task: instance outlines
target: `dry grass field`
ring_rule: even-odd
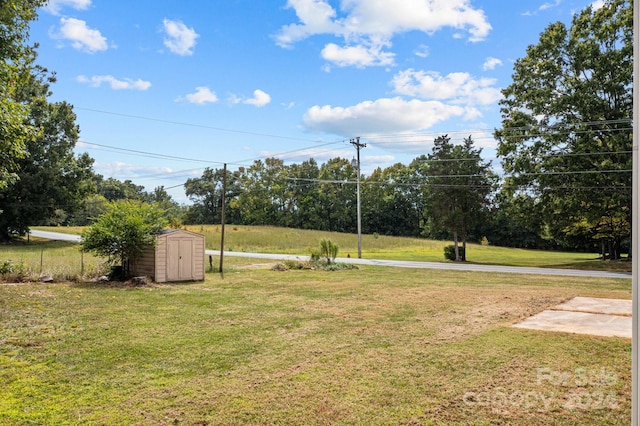
[[[223,277],[209,273],[205,282],[133,287],[126,284],[66,283],[44,284],[5,284],[0,286],[0,424],[267,425],[353,425],[628,425],[630,420],[631,342],[627,339],[531,331],[510,327],[516,322],[574,296],[631,298],[630,280],[595,279],[403,269],[364,266],[357,270],[327,272],[311,270],[276,272],[250,259],[233,259]]]

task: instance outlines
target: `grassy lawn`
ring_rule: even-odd
[[[338,257],[357,256],[357,236],[353,234],[335,233],[322,231],[304,230],[263,226],[239,226],[227,225],[225,229],[225,250],[239,252],[278,253],[308,255],[312,248],[317,248],[321,239],[326,238],[330,239],[339,246]],[[467,251],[468,261],[474,263],[516,266],[566,268],[620,271],[631,271],[631,262],[624,261],[610,262],[599,261],[597,253],[579,253],[517,249],[475,244],[468,244]],[[444,247],[453,242],[412,238],[371,235],[362,235],[362,258],[444,262]],[[221,229],[219,225],[186,226],[189,231],[205,234],[207,249],[220,249]],[[81,227],[37,227],[37,229],[78,234],[82,232]]]
[[[35,238],[30,238],[29,242],[23,241],[11,244],[0,244],[0,267],[6,262],[10,262],[15,272],[4,278],[15,278],[19,274],[35,276],[42,275],[49,275],[58,280],[80,280],[109,272],[109,267],[106,263],[106,259],[99,258],[87,253],[82,253],[79,249],[79,245],[74,243],[59,241],[52,241]]]
[[[352,257],[357,255],[357,236],[353,234],[333,233],[329,232],[269,227],[226,226],[225,231],[225,249],[230,251],[299,254],[308,254],[312,248],[316,248],[321,239],[328,238],[339,246],[339,257],[346,257],[349,253]],[[610,262],[599,261],[597,253],[579,253],[552,251],[517,249],[476,244],[467,244],[467,260],[473,263],[515,266],[589,269],[594,270],[631,271],[631,263],[626,261]],[[453,243],[449,241],[438,241],[425,239],[376,235],[362,235],[362,258],[444,262],[444,247]],[[220,249],[220,227],[212,224],[207,226],[188,226],[189,230],[204,234],[207,239],[207,248]]]
[[[205,282],[138,287],[90,284],[0,284],[0,425],[43,424],[255,425],[398,424],[425,425],[628,425],[630,420],[631,346],[630,340],[512,329],[511,324],[576,295],[630,299],[632,281],[520,275],[516,281],[511,275],[369,267],[348,271],[277,271],[239,267],[251,259],[236,260],[223,277],[209,273]]]

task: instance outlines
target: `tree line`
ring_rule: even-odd
[[[492,206],[492,195],[496,189],[497,177],[491,170],[490,165],[481,158],[481,150],[475,148],[471,136],[459,145],[453,144],[447,135],[436,138],[431,154],[417,157],[408,165],[399,163],[383,169],[378,167],[368,176],[361,176],[361,220],[363,233],[402,236],[438,237],[450,234],[464,245],[470,235],[473,241],[489,217]],[[188,223],[219,223],[221,219],[223,193],[226,200],[225,218],[228,223],[255,225],[269,225],[352,233],[357,231],[357,165],[346,159],[334,158],[320,165],[312,158],[299,164],[286,164],[276,157],[257,160],[249,167],[231,171],[220,169],[206,169],[200,178],[189,179],[185,184],[186,194],[192,203],[185,218]]]
[[[398,163],[360,176],[362,233],[452,239],[456,245],[456,257],[463,259],[465,251],[457,248],[469,241],[516,247],[598,250],[608,257],[618,259],[628,246],[631,222],[633,6],[629,0],[607,0],[600,9],[589,7],[574,16],[570,26],[559,22],[550,24],[514,65],[511,84],[502,90],[502,126],[494,132],[503,176],[497,176],[471,137],[454,142],[446,134],[435,138],[432,150],[405,164]],[[226,222],[235,224],[268,225],[355,233],[357,226],[357,167],[346,159],[334,158],[320,164],[312,158],[297,165],[271,157],[232,171],[207,168],[199,178],[189,179],[183,187],[191,205],[179,206],[161,186],[150,192],[128,180],[123,182],[96,174],[89,154],[74,155],[79,132],[72,104],[48,101],[56,75],[36,63],[37,46],[27,44],[29,23],[45,0],[10,0],[0,3],[0,121],[0,241],[24,234],[34,225],[88,225],[105,210],[111,201],[126,199],[158,205],[172,223],[220,223],[223,191],[226,199]]]

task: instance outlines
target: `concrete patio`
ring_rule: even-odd
[[[528,329],[605,336],[612,336],[632,339],[632,300],[576,297],[568,301],[533,316],[520,323],[514,325],[514,327]]]

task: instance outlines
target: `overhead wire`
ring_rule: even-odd
[[[397,139],[393,142],[385,141],[382,145],[409,143],[430,142],[425,139],[428,135],[434,138],[443,135],[450,135],[469,134],[477,140],[479,134],[485,134],[484,139],[495,139],[491,133],[496,131],[509,132],[516,131],[548,129],[549,133],[518,135],[523,137],[532,138],[545,136],[551,133],[558,135],[587,133],[595,131],[602,132],[617,132],[633,130],[631,127],[589,130],[591,129],[575,130],[570,127],[587,126],[595,126],[631,123],[631,119],[620,119],[573,123],[559,132],[558,125],[534,126],[525,126],[497,129],[481,129],[459,130],[444,132],[419,132],[408,134],[369,134],[361,138],[371,140],[375,143],[382,139]],[[290,137],[203,125],[107,111],[85,108],[75,107],[81,110],[132,118],[207,129],[288,140],[311,142],[317,142],[307,139]],[[96,149],[111,150],[151,158],[179,161],[195,162],[214,165],[223,165],[225,162],[163,154],[148,151],[136,150],[81,140],[81,142]],[[265,158],[276,158],[287,161],[305,156],[309,153],[316,155],[333,151],[329,150],[317,151],[317,148],[334,145],[347,142],[343,139],[324,143],[311,147],[306,147],[289,151],[271,154],[267,157],[262,156],[233,162],[227,162],[226,164],[244,167],[250,167],[244,162],[251,161],[257,161]],[[561,152],[548,154],[542,158],[551,158],[555,156],[585,156],[629,154],[633,151],[573,153]],[[560,175],[565,174],[612,173],[630,172],[630,170],[588,170],[582,171],[534,173],[521,173],[520,176],[550,174]],[[177,173],[192,172],[200,169],[190,169],[184,171],[161,173],[136,178],[143,179],[161,176],[165,178],[168,174],[175,178]],[[445,162],[468,161],[476,161],[476,158],[444,159],[431,159],[427,158],[416,161]],[[465,177],[459,175],[443,176],[432,177]],[[180,184],[168,188],[174,188],[184,185]],[[297,153],[301,155],[291,155]],[[493,160],[498,158],[486,159]]]

